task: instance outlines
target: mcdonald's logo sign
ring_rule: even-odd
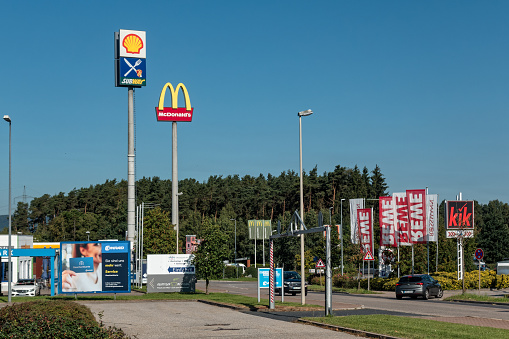
[[[187,88],[180,82],[174,89],[171,83],[166,83],[163,87],[160,96],[158,107],[156,107],[156,111],[157,121],[192,122],[193,111],[194,110],[191,105]],[[171,96],[171,107],[164,107],[164,102],[166,91],[169,88]],[[178,107],[178,93],[181,88],[182,90],[185,101],[185,107]]]

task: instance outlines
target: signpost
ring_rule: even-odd
[[[325,264],[323,263],[322,259],[319,259],[316,264],[315,268],[319,271],[320,277],[320,287],[321,285],[321,277],[322,269],[325,268]]]
[[[483,259],[484,255],[484,253],[482,249],[481,248],[477,248],[475,252],[475,257],[478,261],[479,277],[479,294],[480,296],[481,282],[481,260]]]
[[[258,268],[258,282],[257,286],[258,294],[258,302],[260,302],[260,288],[270,288],[270,268]],[[275,288],[281,288],[282,302],[284,297],[283,280],[283,268],[275,268]]]

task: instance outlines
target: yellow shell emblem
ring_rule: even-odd
[[[129,34],[123,39],[122,46],[126,49],[127,53],[139,54],[140,51],[143,47],[143,42],[141,38],[137,35],[133,34]]]

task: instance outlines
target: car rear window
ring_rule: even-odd
[[[400,278],[400,282],[408,283],[409,282],[420,282],[422,279],[422,277],[415,276],[412,276],[408,277],[404,277]]]

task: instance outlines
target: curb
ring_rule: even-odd
[[[493,305],[502,306],[508,306],[509,308],[509,302],[494,302],[484,301],[466,300],[447,300],[447,302],[456,302],[463,303],[482,304]]]
[[[333,325],[325,324],[307,320],[302,319],[298,319],[297,322],[315,326],[330,330],[339,331],[356,335],[360,335],[360,336],[372,338],[391,339],[401,339],[400,337],[396,337],[379,334],[350,328]]]

